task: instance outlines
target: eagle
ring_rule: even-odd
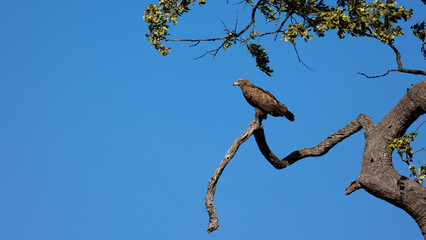
[[[289,111],[285,105],[281,103],[268,91],[256,86],[246,79],[239,79],[232,85],[240,87],[245,98],[249,104],[255,108],[255,116],[253,121],[250,125],[254,123],[258,120],[260,124],[262,124],[262,120],[267,118],[267,113],[275,117],[286,117],[288,120],[293,121],[295,120],[294,115]]]

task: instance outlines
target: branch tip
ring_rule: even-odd
[[[351,182],[348,187],[346,187],[345,191],[345,195],[349,195],[355,191],[361,189],[362,187],[362,185],[358,182],[360,181],[356,180],[352,182]]]

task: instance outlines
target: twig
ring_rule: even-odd
[[[368,78],[376,78],[383,77],[387,75],[391,72],[396,71],[400,71],[397,69],[391,69],[393,70],[389,70],[385,73],[381,75],[372,76],[368,76],[367,74],[360,72],[357,73],[361,75],[362,75]]]
[[[298,58],[298,61],[304,66],[308,69],[312,71],[315,71],[307,65],[301,60],[300,56],[296,47],[296,44],[293,44],[294,49]]]
[[[387,75],[391,72],[397,72],[408,73],[418,75],[426,75],[426,71],[419,70],[407,69],[403,67],[401,59],[401,55],[397,48],[392,44],[390,43],[388,43],[388,45],[394,52],[396,56],[396,61],[398,66],[397,69],[393,69],[389,70],[385,73],[381,75],[373,76],[368,76],[367,74],[359,72],[357,73],[369,78],[376,78],[383,77]],[[377,37],[371,34],[366,34],[366,36],[378,39]]]
[[[222,40],[224,41],[220,44],[220,46],[212,50],[207,51],[203,54],[195,59],[198,59],[203,57],[207,55],[211,55],[216,56],[218,53],[229,40],[232,39],[232,41],[237,41],[237,38],[241,36],[243,34],[254,24],[255,20],[255,15],[259,5],[263,0],[259,0],[253,8],[252,11],[251,16],[251,20],[246,26],[246,27],[239,32],[237,34],[236,32],[237,22],[235,26],[235,31],[229,31],[229,30],[223,21],[222,22],[225,28],[225,32],[226,31],[233,34],[227,35],[229,36],[215,38],[199,39],[165,39],[165,41],[180,42],[196,42],[196,44],[189,46],[192,47],[197,45],[201,42],[212,41],[212,42]],[[237,21],[238,23],[238,18]]]
[[[226,40],[230,38],[231,37],[236,38],[240,36],[247,31],[250,27],[255,21],[255,14],[257,10],[259,5],[262,0],[259,0],[256,5],[253,7],[251,15],[251,20],[246,26],[246,27],[239,32],[234,34],[230,36],[213,38],[199,39],[164,39],[164,41],[183,42],[198,42],[211,41]],[[225,26],[225,29],[227,29],[226,25],[222,22]]]
[[[423,121],[416,129],[414,132],[414,133],[418,133],[417,132],[419,129],[426,121]]]
[[[424,147],[420,149],[412,153],[414,154],[422,151],[426,151],[426,149]]]

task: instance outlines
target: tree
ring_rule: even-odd
[[[362,73],[367,78],[383,77],[392,72],[400,72],[409,74],[426,75],[426,71],[414,69],[404,68],[401,58],[401,54],[394,44],[395,38],[404,34],[399,22],[410,20],[414,10],[398,6],[394,0],[369,1],[361,0],[338,0],[334,6],[317,0],[260,0],[256,2],[249,0],[240,1],[240,4],[251,9],[250,22],[239,30],[237,23],[232,30],[225,26],[225,35],[204,39],[169,39],[170,23],[176,24],[181,15],[190,11],[190,7],[195,4],[204,5],[206,0],[160,0],[158,5],[152,4],[145,9],[144,19],[150,25],[146,37],[161,54],[166,55],[170,52],[170,48],[164,45],[164,42],[192,42],[195,46],[203,42],[220,42],[218,46],[202,55],[216,55],[221,51],[236,45],[245,46],[255,60],[258,68],[270,77],[274,71],[270,68],[268,55],[264,47],[257,42],[260,38],[271,35],[293,45],[299,61],[307,67],[300,58],[296,46],[296,39],[300,38],[307,42],[313,40],[313,36],[322,37],[330,33],[336,33],[341,38],[348,36],[373,38],[390,47],[395,54],[397,68],[388,70],[380,75],[372,76]],[[422,165],[417,168],[409,163],[413,152],[409,145],[417,133],[404,135],[413,122],[426,112],[426,80],[414,85],[391,111],[376,125],[370,117],[365,114],[361,114],[346,126],[332,134],[316,146],[297,150],[282,159],[277,158],[268,147],[262,126],[257,123],[250,125],[244,133],[231,146],[209,182],[206,198],[206,207],[210,217],[208,232],[218,229],[218,221],[213,201],[217,181],[226,165],[232,158],[241,144],[253,135],[262,154],[276,169],[283,169],[304,158],[322,156],[338,143],[364,128],[365,144],[360,175],[346,189],[347,196],[358,189],[363,189],[372,195],[388,202],[406,211],[416,222],[420,228],[424,238],[426,239],[426,188],[419,183],[424,177],[426,166]],[[410,164],[413,179],[400,175],[392,165],[392,152],[396,149],[405,163]],[[426,59],[425,43],[426,39],[425,21],[414,24],[411,28],[414,36],[420,40],[420,50]],[[262,15],[265,20],[264,26],[254,25]]]

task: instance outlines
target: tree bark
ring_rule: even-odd
[[[392,140],[403,135],[411,124],[420,116],[426,112],[426,81],[422,81],[412,87],[393,109],[375,126],[369,117],[365,114],[361,114],[356,119],[340,130],[331,135],[316,146],[311,148],[306,148],[295,151],[280,161],[270,150],[267,144],[264,136],[263,129],[259,128],[254,133],[259,149],[268,161],[277,169],[282,169],[305,157],[324,155],[334,146],[342,140],[363,128],[364,128],[364,135],[366,139],[362,163],[362,168],[357,180],[353,181],[346,189],[346,194],[348,195],[357,190],[362,188],[374,196],[384,200],[406,211],[416,222],[420,228],[424,238],[426,239],[426,188],[417,182],[397,173],[392,164],[392,153],[388,147]]]
[[[213,200],[216,188],[216,185],[223,171],[226,166],[235,155],[240,145],[246,141],[253,133],[257,129],[261,126],[258,122],[255,124],[251,124],[244,132],[241,136],[236,139],[227,152],[211,178],[209,181],[207,193],[205,199],[205,203],[207,211],[209,215],[209,220],[207,232],[209,233],[215,230],[219,229],[218,219],[215,207],[213,203]]]
[[[406,211],[416,222],[420,228],[422,235],[426,240],[426,188],[417,182],[397,173],[392,164],[392,153],[388,147],[392,140],[403,135],[415,120],[426,112],[426,81],[422,81],[412,87],[393,109],[375,126],[371,118],[364,114],[360,114],[357,118],[325,139],[315,147],[299,149],[281,160],[272,153],[267,144],[262,126],[257,123],[251,125],[233,144],[216,170],[210,181],[206,197],[206,205],[210,218],[208,232],[218,230],[218,221],[213,202],[216,184],[227,163],[231,160],[241,144],[254,134],[259,149],[267,160],[277,169],[282,169],[289,166],[297,161],[306,157],[315,157],[324,155],[333,147],[346,138],[364,128],[365,144],[361,171],[357,179],[346,188],[346,194],[348,195],[357,190],[362,188],[374,196],[384,200]]]
[[[404,134],[408,128],[418,117],[426,112],[426,81],[422,81],[411,88],[403,98],[399,102],[380,122],[377,126],[366,132],[366,139],[362,163],[362,168],[357,181],[367,192],[396,206],[406,211],[416,222],[420,228],[424,238],[426,239],[426,188],[417,182],[397,173],[392,164],[392,152],[387,149],[392,140]]]

